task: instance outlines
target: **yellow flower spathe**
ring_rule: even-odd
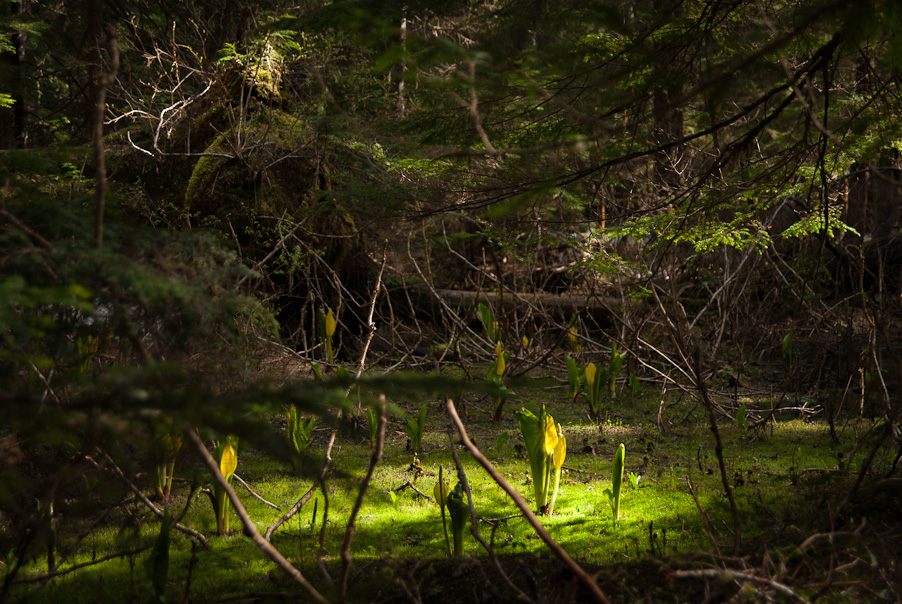
[[[560,426],[557,426],[557,435],[558,439],[553,454],[553,462],[556,470],[560,470],[566,457],[566,439]]]
[[[597,369],[594,363],[590,363],[586,368],[585,373],[586,377],[586,381],[590,387],[594,385]]]
[[[554,451],[558,441],[558,434],[552,416],[547,415],[547,422],[544,437],[544,451],[546,455],[551,456]]]
[[[496,366],[496,374],[499,376],[503,376],[506,366],[503,352],[500,341],[496,346],[497,363]]]
[[[325,329],[327,337],[331,338],[335,332],[337,327],[337,322],[330,307],[326,316],[325,323]]]
[[[223,476],[226,480],[230,480],[232,476],[237,468],[237,452],[234,446],[230,444],[223,449],[222,456],[220,463],[220,469]]]

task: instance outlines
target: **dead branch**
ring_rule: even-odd
[[[164,518],[164,513],[158,508],[128,479],[124,473],[106,453],[103,453],[104,458],[110,465],[112,469],[125,483],[134,494],[160,519]],[[205,548],[208,547],[208,543],[204,535],[193,529],[184,526],[179,523],[174,523],[173,528],[197,539]],[[103,466],[89,456],[85,456],[86,460],[97,468],[103,469]]]
[[[196,432],[192,430],[186,430],[185,435],[194,445],[204,464],[211,473],[215,481],[226,493],[233,507],[241,520],[245,532],[259,549],[266,555],[293,580],[306,589],[311,598],[319,604],[329,604],[328,600],[322,596],[316,588],[306,580],[299,570],[295,567],[271,544],[262,537],[231,485],[223,476],[218,465]]]
[[[384,396],[380,396],[380,404],[378,408],[378,419],[376,443],[370,458],[370,462],[366,474],[358,491],[358,495],[348,521],[342,546],[341,553],[342,566],[338,586],[337,598],[339,602],[345,602],[347,582],[352,560],[350,549],[353,540],[356,527],[356,519],[364,500],[368,488],[375,470],[382,458],[385,436],[386,416],[386,404]]]
[[[668,576],[672,578],[681,579],[715,579],[727,581],[735,580],[739,580],[748,582],[758,586],[766,586],[772,589],[781,595],[791,600],[800,604],[810,604],[809,601],[799,595],[789,587],[776,581],[748,573],[743,571],[712,569],[698,569],[696,570],[684,570],[672,572]]]
[[[537,518],[519,492],[511,486],[503,476],[497,472],[489,461],[470,440],[464,427],[457,413],[452,400],[447,399],[447,410],[456,428],[465,447],[471,455],[507,493],[522,512],[527,520],[539,536],[568,569],[576,575],[595,600],[604,604],[609,604],[609,601],[592,577],[577,563],[567,553],[553,538]]]
[[[240,484],[256,499],[262,503],[274,509],[281,511],[281,508],[277,505],[270,502],[254,491],[241,477],[236,474],[233,474],[233,478]]]
[[[453,401],[445,397],[444,402],[449,411],[449,422],[447,430],[452,455],[457,471],[459,479],[467,495],[471,518],[470,528],[471,533],[489,554],[497,570],[509,587],[516,593],[519,600],[526,602],[533,602],[509,577],[502,568],[492,546],[485,542],[478,530],[478,520],[472,498],[472,493],[469,485],[453,439],[454,420],[451,415],[453,407]],[[454,415],[456,418],[456,410],[453,410]]]
[[[273,532],[290,519],[310,500],[319,487],[328,470],[332,460],[331,455],[331,451],[336,438],[336,433],[333,431],[327,446],[325,463],[318,479],[310,488],[298,501],[294,506],[265,531],[264,538],[269,542]]]

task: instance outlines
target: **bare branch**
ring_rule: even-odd
[[[244,527],[245,534],[250,537],[254,544],[294,581],[306,589],[311,598],[319,604],[330,604],[311,583],[310,584],[297,568],[292,565],[281,553],[261,535],[231,485],[223,476],[218,465],[196,432],[192,430],[186,430],[185,435],[194,445],[203,463],[211,473],[215,481],[226,493]]]

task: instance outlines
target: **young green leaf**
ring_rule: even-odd
[[[619,520],[621,492],[624,471],[625,455],[625,446],[622,442],[616,451],[613,463],[612,482],[612,491],[610,491],[609,499],[611,500],[615,526]]]
[[[448,556],[451,556],[451,546],[448,533],[445,511],[447,506],[448,498],[450,491],[450,487],[443,477],[443,467],[439,465],[439,478],[434,488],[434,495],[436,502],[440,508],[446,547]]]
[[[450,514],[452,529],[454,549],[454,555],[459,556],[463,555],[463,536],[465,527],[469,517],[469,507],[466,499],[466,495],[460,482],[459,481],[452,492],[448,495],[446,504]]]
[[[495,342],[499,341],[498,324],[494,319],[493,313],[490,307],[483,303],[478,303],[477,312],[488,337],[491,342]]]

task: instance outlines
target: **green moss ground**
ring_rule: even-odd
[[[545,379],[516,386],[521,401],[543,401],[568,436],[568,452],[554,516],[541,518],[550,532],[578,561],[595,568],[715,551],[687,484],[691,481],[701,506],[712,519],[714,538],[726,554],[732,549],[731,516],[720,480],[711,433],[704,426],[703,409],[687,398],[667,403],[664,415],[671,420],[662,434],[655,425],[660,397],[645,392],[632,404],[625,399],[607,403],[597,426],[586,417],[583,405],[566,402],[566,386]],[[830,522],[853,522],[854,518],[834,518],[830,514],[865,455],[861,447],[850,461],[856,431],[862,435],[872,424],[860,419],[841,432],[840,442],[832,442],[823,423],[792,418],[792,413],[777,413],[775,422],[750,433],[729,422],[720,423],[728,472],[741,514],[743,541],[748,552],[768,552],[777,562],[809,534],[830,529]],[[389,423],[384,458],[376,473],[359,517],[353,547],[355,564],[351,588],[361,601],[375,597],[366,590],[373,573],[385,579],[404,564],[444,565],[444,543],[438,506],[406,488],[394,504],[389,492],[415,479],[400,417]],[[232,536],[215,536],[210,500],[200,495],[181,522],[208,535],[211,548],[193,548],[190,538],[173,531],[167,601],[182,601],[190,571],[190,602],[216,601],[244,594],[297,590],[241,533],[237,516],[231,516]],[[83,602],[146,601],[152,593],[145,566],[148,550],[133,557],[113,560],[56,579],[34,593],[35,582],[14,587],[13,598],[30,602]],[[498,486],[461,450],[479,516],[495,523],[494,542],[497,553],[506,559],[547,560],[546,549]],[[522,441],[513,418],[516,401],[506,403],[504,424],[497,428],[490,423],[490,402],[475,396],[458,402],[471,435],[503,475],[529,501],[533,496],[527,460],[520,454]],[[360,478],[371,454],[368,438],[340,438],[333,452],[332,472],[328,480],[329,512],[324,544],[324,564],[337,576],[338,555]],[[287,510],[312,483],[292,475],[288,465],[239,446],[238,474],[265,498]],[[322,493],[317,494],[315,526],[313,501],[273,536],[273,543],[326,593],[330,592],[315,563],[324,505]],[[82,541],[68,563],[84,563],[117,550],[117,534],[130,515],[141,520],[138,545],[150,545],[160,524],[138,501],[113,512],[103,527]],[[440,464],[448,474],[453,467],[445,415],[438,413],[439,402],[432,400],[419,463],[428,474],[416,477],[415,486],[431,496]],[[615,527],[604,490],[610,486],[611,459],[619,442],[626,443],[626,468],[643,476],[636,491],[625,482],[620,523]],[[261,533],[281,515],[235,486]],[[305,464],[310,469],[320,467],[329,430],[317,430]],[[196,472],[206,481],[195,459],[181,459],[176,472],[186,479]],[[41,557],[25,568],[20,577],[35,580],[46,567]],[[187,481],[176,485],[173,509],[182,509],[188,489]],[[479,544],[468,535],[465,539],[466,556],[484,557]],[[889,467],[893,451],[878,454],[875,468]],[[500,452],[493,449],[498,435],[505,430],[510,436]],[[64,550],[76,535],[60,534],[60,547]],[[488,541],[493,525],[484,521],[479,529]],[[844,471],[838,471],[839,453],[844,453]]]

